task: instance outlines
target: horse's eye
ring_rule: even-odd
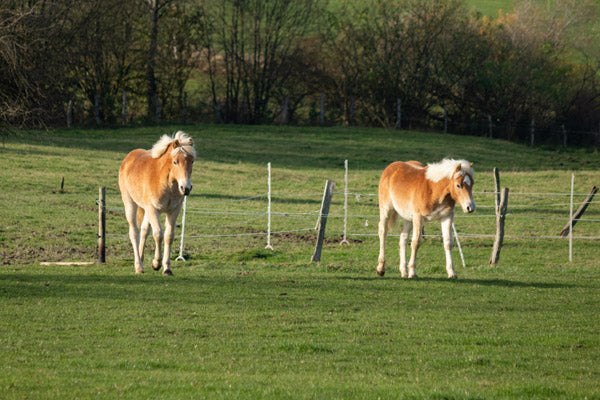
[[[173,163],[176,167],[178,165],[178,161],[176,160],[174,160]]]
[[[462,185],[458,184],[455,186],[459,189],[462,187],[460,186]]]

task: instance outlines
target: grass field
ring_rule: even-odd
[[[491,238],[461,236],[467,266],[463,268],[455,251],[457,281],[446,280],[440,239],[428,236],[419,254],[419,280],[402,280],[399,275],[396,238],[389,238],[387,277],[376,278],[377,241],[374,198],[350,199],[352,244],[339,246],[340,219],[332,217],[321,263],[309,263],[314,245],[314,230],[273,236],[274,251],[265,251],[264,215],[248,222],[248,215],[204,213],[209,209],[264,212],[265,198],[243,199],[266,193],[266,162],[273,164],[274,230],[313,227],[325,178],[338,181],[331,213],[339,217],[343,204],[343,159],[350,160],[349,186],[353,193],[375,193],[379,174],[389,161],[414,158],[428,163],[447,156],[467,158],[475,163],[478,216],[490,213],[493,166],[501,170],[502,186],[510,186],[513,210],[507,221],[507,235],[559,234],[566,207],[551,207],[564,199],[528,197],[519,193],[568,192],[571,173],[576,173],[575,192],[584,193],[600,181],[598,152],[579,149],[530,148],[490,139],[374,129],[195,126],[184,127],[197,141],[198,158],[193,175],[194,190],[188,204],[195,204],[186,227],[186,262],[173,262],[174,277],[166,278],[146,267],[146,275],[135,276],[117,191],[117,170],[122,157],[134,147],[150,147],[160,134],[174,132],[178,127],[18,132],[0,150],[0,258],[0,373],[1,398],[324,398],[600,398],[600,368],[598,240],[575,240],[574,263],[568,263],[566,240],[507,238],[498,268],[488,267]],[[107,186],[109,211],[107,265],[69,267],[40,265],[39,261],[95,261],[96,201],[99,185]],[[600,211],[594,202],[575,229],[576,236],[599,236]],[[493,234],[492,219],[456,217],[459,233]],[[440,229],[427,224],[426,233],[433,236]],[[254,233],[248,236],[228,237],[231,232]],[[538,214],[524,206],[540,203]],[[66,179],[64,193],[58,192],[62,176]]]

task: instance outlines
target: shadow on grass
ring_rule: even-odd
[[[523,281],[517,281],[502,279],[474,279],[470,278],[462,279],[460,277],[457,279],[450,279],[443,277],[421,277],[414,279],[410,279],[402,278],[399,276],[381,278],[381,277],[374,276],[372,277],[345,277],[345,279],[356,280],[374,281],[379,280],[388,280],[412,282],[424,282],[422,283],[433,282],[446,283],[456,285],[475,285],[484,286],[505,287],[509,288],[513,287],[551,289],[578,288],[582,286],[567,283],[545,282]]]

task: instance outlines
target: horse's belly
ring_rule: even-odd
[[[424,217],[427,221],[436,220],[442,219],[449,216],[453,211],[453,209],[449,207],[438,207],[431,212],[425,215],[424,216]]]
[[[414,213],[411,206],[405,205],[400,202],[394,201],[394,199],[392,199],[393,206],[395,211],[397,212],[400,217],[406,220],[412,220],[414,215]]]

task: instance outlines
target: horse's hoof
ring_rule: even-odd
[[[135,274],[139,274],[137,275],[142,274],[144,273],[144,271],[140,269],[141,270],[137,270],[136,269]]]
[[[377,275],[381,277],[383,277],[385,274],[385,270],[376,270]]]
[[[152,269],[156,271],[158,271],[160,268],[161,267],[160,262],[159,260],[153,260],[152,263]]]
[[[455,280],[459,279],[457,277],[457,275],[453,274],[455,275],[452,275],[448,276],[448,279]]]
[[[164,270],[162,274],[164,276],[172,276],[173,274],[171,270],[169,268],[168,270]]]

